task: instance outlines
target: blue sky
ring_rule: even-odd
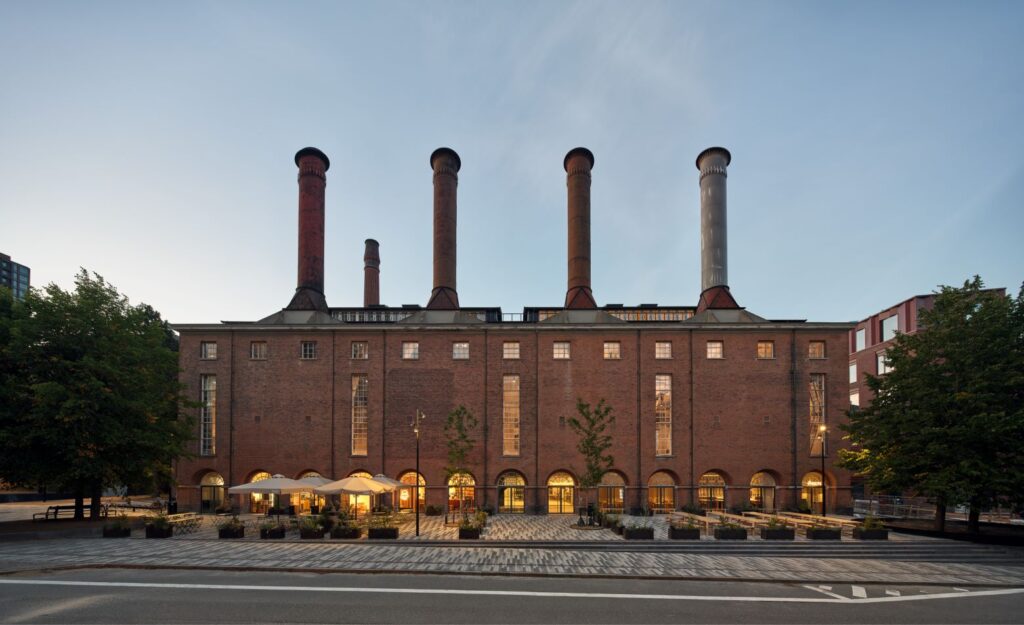
[[[361,305],[363,239],[381,241],[381,299],[388,305],[426,304],[431,288],[431,151],[448,145],[460,153],[458,292],[464,306],[500,306],[509,313],[527,306],[561,305],[566,289],[566,201],[562,157],[572,147],[584,145],[596,154],[592,192],[593,289],[598,303],[695,305],[700,290],[697,152],[721,144],[734,154],[729,176],[729,283],[740,304],[765,317],[836,321],[862,318],[907,297],[980,274],[988,284],[1016,291],[1024,277],[1024,25],[1024,3],[683,2],[197,3],[0,3],[0,250],[32,268],[34,285],[55,282],[67,288],[79,266],[99,272],[135,301],[146,301],[175,323],[257,319],[286,306],[295,287],[297,222],[294,152],[305,145],[320,147],[331,159],[327,190],[326,295],[331,306]]]

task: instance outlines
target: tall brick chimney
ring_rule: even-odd
[[[580,146],[569,151],[564,158],[563,165],[567,175],[566,179],[568,202],[568,287],[565,302],[565,309],[593,309],[597,308],[591,289],[590,200],[591,172],[594,162],[594,155],[587,149]]]
[[[307,147],[296,152],[295,161],[298,168],[299,204],[298,255],[298,282],[295,294],[287,308],[291,310],[307,310],[328,311],[324,293],[324,237],[326,173],[330,165],[328,157],[317,148]]]
[[[379,244],[375,239],[366,239],[365,243],[364,262],[364,308],[379,305],[379,279],[380,267]]]
[[[727,264],[727,197],[726,188],[727,168],[731,161],[731,153],[722,147],[712,147],[703,151],[697,156],[696,165],[699,172],[699,180],[701,204],[701,272],[702,290],[697,311],[701,312],[707,309],[735,309],[740,308],[729,291]]]
[[[457,310],[459,306],[456,284],[456,242],[458,173],[461,166],[461,160],[455,151],[446,147],[440,147],[430,155],[430,162],[433,172],[433,289],[427,305],[427,309]]]

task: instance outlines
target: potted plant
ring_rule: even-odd
[[[715,527],[713,534],[716,540],[747,540],[747,529],[736,523],[728,522],[724,522]]]
[[[245,527],[243,522],[235,514],[229,519],[217,523],[218,535],[219,539],[239,539],[244,537],[244,533]]]
[[[674,540],[700,540],[700,527],[691,519],[687,518],[682,520],[676,520],[672,521],[668,529],[668,538]]]
[[[173,534],[173,528],[167,516],[161,513],[148,518],[145,526],[146,538],[170,538]]]
[[[319,522],[318,518],[310,516],[303,518],[299,525],[300,539],[322,539],[325,534],[325,530]]]
[[[318,522],[325,532],[330,532],[338,521],[338,517],[325,508],[325,509],[320,512],[318,518]]]
[[[114,519],[103,526],[103,538],[120,538],[129,537],[131,533],[131,528],[127,516],[123,513],[115,515]]]
[[[641,526],[636,523],[632,523],[623,530],[623,537],[627,540],[653,540],[654,536],[654,528]]]
[[[776,517],[771,517],[766,526],[760,528],[760,535],[763,540],[795,540],[795,529],[788,526],[785,521],[781,520]]]
[[[427,505],[425,509],[425,516],[440,516],[442,513],[442,507],[435,505]]]
[[[382,515],[375,515],[370,518],[368,526],[368,539],[398,539],[398,528],[391,514],[384,514]]]
[[[619,521],[618,515],[607,513],[602,516],[602,526],[614,530],[616,526]]]
[[[337,522],[330,531],[330,535],[332,539],[357,539],[361,537],[361,528],[351,523],[347,520]]]
[[[861,526],[853,529],[853,538],[860,540],[888,540],[888,531],[883,524],[877,517],[867,516],[864,520]]]
[[[260,524],[259,529],[261,539],[281,539],[285,538],[286,531],[286,527],[278,521],[272,520],[267,520]]]
[[[467,539],[479,539],[481,536],[482,526],[477,517],[472,518],[466,517],[461,520],[458,527],[458,537],[460,540]]]
[[[809,526],[805,531],[806,538],[810,540],[841,540],[841,528],[832,527],[824,525],[814,524],[816,525]]]

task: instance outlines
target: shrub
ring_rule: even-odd
[[[322,525],[317,517],[309,516],[302,517],[299,526],[300,530],[313,531],[319,531],[322,529]]]
[[[216,526],[218,530],[227,530],[236,531],[244,528],[244,523],[235,515],[229,519],[224,520],[217,523]]]
[[[862,529],[867,530],[876,530],[885,529],[884,523],[881,520],[874,516],[869,515],[864,518],[862,525]]]
[[[103,526],[107,529],[122,531],[127,530],[130,526],[127,515],[122,512],[115,515],[112,519],[108,519],[108,523]]]
[[[690,503],[682,505],[681,510],[691,514],[695,514],[703,516],[706,512],[705,510],[697,505]]]
[[[380,514],[369,516],[368,527],[371,528],[396,528],[397,524],[393,514],[389,513],[385,514]]]
[[[671,527],[678,529],[698,529],[699,527],[695,521],[691,518],[687,518],[677,519],[679,518],[671,520]]]
[[[785,529],[789,527],[788,523],[778,517],[774,516],[768,520],[766,527],[769,529]]]
[[[148,517],[147,516],[146,524],[157,529],[162,530],[166,529],[171,526],[167,515],[161,513]]]
[[[426,506],[425,511],[426,516],[440,516],[442,513],[442,507],[435,505],[431,504]]]

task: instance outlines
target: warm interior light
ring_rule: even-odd
[[[400,494],[400,498],[402,502],[408,501],[409,497],[409,491],[407,490],[402,490]]]

